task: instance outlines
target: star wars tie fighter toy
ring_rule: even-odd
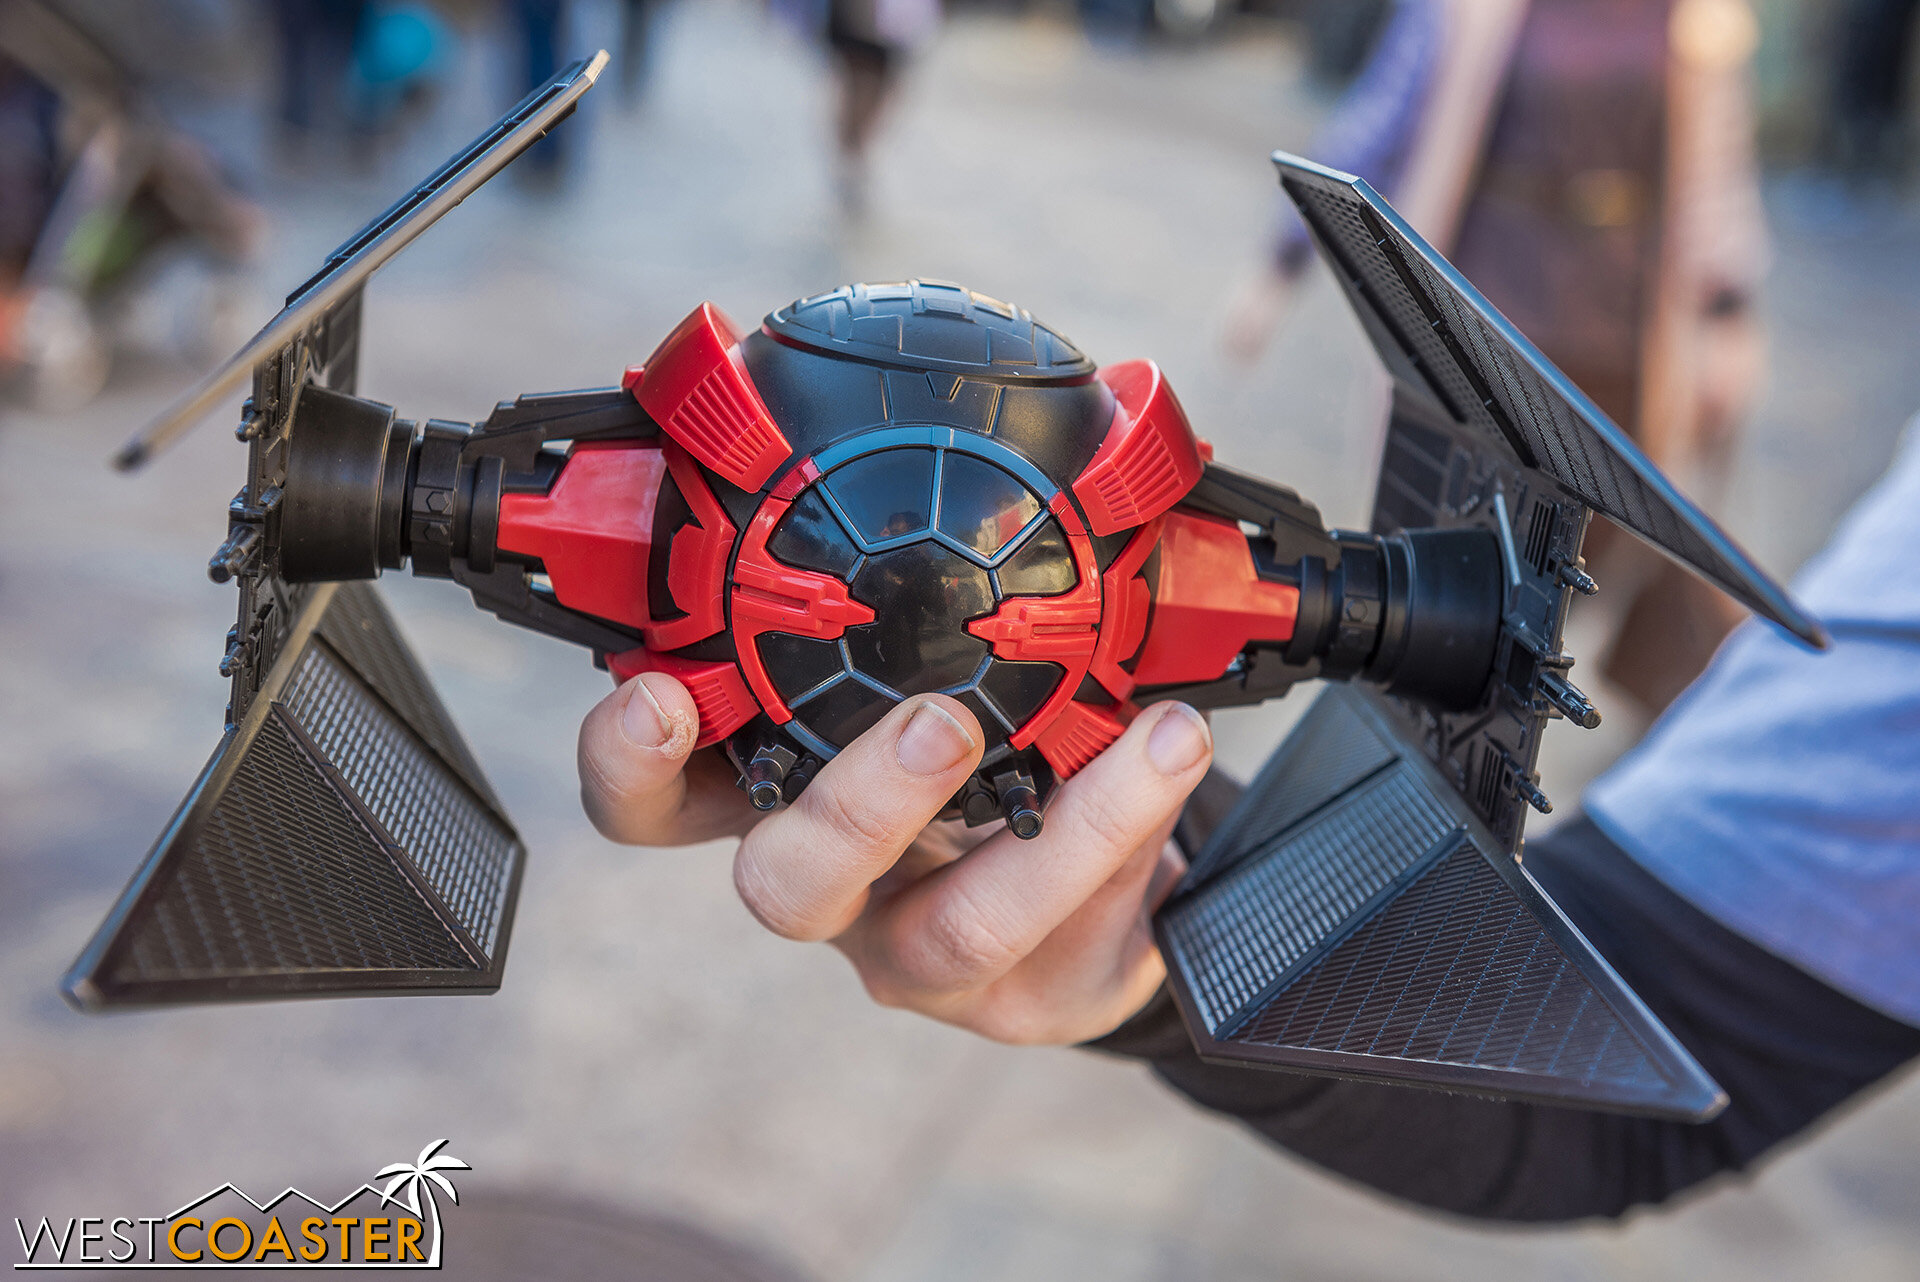
[[[1295,492],[1215,462],[1151,362],[1099,366],[1020,308],[931,281],[849,286],[783,307],[746,335],[703,305],[614,387],[504,401],[484,423],[409,422],[355,391],[361,288],[375,269],[570,111],[605,59],[570,67],[335,253],[247,348],[128,448],[131,464],[252,377],[240,431],[250,463],[211,574],[239,581],[241,610],[222,667],[234,680],[226,733],[205,772],[68,978],[67,993],[85,1008],[305,995],[493,991],[500,981],[524,846],[368,581],[387,568],[454,580],[500,618],[582,644],[617,678],[661,670],[688,685],[700,715],[700,745],[728,754],[754,806],[791,802],[818,769],[904,696],[939,690],[971,708],[989,746],[948,814],[1036,836],[1051,792],[1113,741],[1144,703],[1178,697],[1203,708],[1257,703],[1311,679],[1328,683],[1158,915],[1173,993],[1201,1055],[1212,1060],[1701,1120],[1725,1097],[1526,873],[1519,854],[1526,809],[1548,809],[1533,766],[1549,720],[1599,723],[1560,646],[1571,594],[1594,591],[1579,554],[1591,512],[1600,511],[1812,646],[1823,629],[1659,473],[1643,454],[1360,180],[1277,154],[1280,177],[1394,381],[1393,405],[1370,531],[1331,531]]]

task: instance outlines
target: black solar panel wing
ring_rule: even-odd
[[[325,324],[330,315],[343,308],[358,312],[360,291],[375,271],[572,113],[581,97],[595,84],[609,57],[603,50],[591,59],[573,62],[528,95],[408,193],[335,249],[315,274],[290,294],[283,309],[232,357],[147,426],[120,451],[114,462],[122,468],[136,468],[240,388],[259,367]],[[354,372],[350,367],[323,381],[340,390],[351,390]]]
[[[1274,154],[1282,187],[1294,202],[1402,394],[1427,401],[1451,423],[1470,429],[1522,466],[1549,476],[1587,506],[1609,517],[1761,615],[1816,647],[1827,644],[1824,629],[1659,470],[1638,446],[1362,180],[1283,153]]]
[[[289,584],[280,574],[279,511],[299,399],[316,387],[355,392],[364,284],[377,269],[571,112],[607,62],[606,53],[570,66],[518,104],[420,184],[340,246],[251,342],[122,451],[121,465],[135,466],[251,377],[243,436],[249,442],[247,483],[229,509],[230,536],[212,562],[215,578],[238,578],[239,614],[221,670],[232,679],[226,731],[199,779],[65,980],[67,997],[84,1008],[305,996],[492,991],[499,986],[525,850],[508,817],[372,584]]]
[[[1543,731],[1559,715],[1597,720],[1568,680],[1562,636],[1591,510],[1603,512],[1804,641],[1824,645],[1824,629],[1660,473],[1638,448],[1360,180],[1278,154],[1279,175],[1396,384],[1371,523],[1376,534],[1423,528],[1483,528],[1497,537],[1507,584],[1495,668],[1476,707],[1449,713],[1360,686],[1326,688],[1197,858],[1156,922],[1173,992],[1200,1053],[1210,1060],[1694,1120],[1717,1114],[1726,1096],[1529,877],[1520,854],[1527,809],[1551,810],[1534,771]]]
[[[1355,687],[1325,689],[1198,857],[1191,872],[1155,921],[1173,992],[1201,1057],[1219,1062],[1694,1120],[1717,1114],[1726,1097],[1585,940],[1414,742],[1387,700]]]

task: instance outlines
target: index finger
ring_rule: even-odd
[[[982,755],[983,737],[978,723],[963,705],[944,695],[928,695],[906,700],[824,766],[792,806],[767,818],[744,839],[735,860],[735,887],[750,910],[769,929],[788,938],[818,940],[838,935],[864,908],[873,883],[885,873],[962,786]]]

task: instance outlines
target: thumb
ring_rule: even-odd
[[[597,705],[584,720],[578,742],[578,760],[584,809],[597,829],[610,839],[633,844],[654,844],[673,830],[687,793],[684,769],[698,736],[698,716],[692,696],[680,682],[661,672],[647,672],[634,677]]]

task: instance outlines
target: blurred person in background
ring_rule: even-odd
[[[1311,158],[1367,178],[1663,468],[1711,508],[1727,484],[1740,423],[1757,388],[1764,351],[1755,302],[1769,254],[1754,153],[1748,73],[1759,30],[1746,0],[1398,0],[1363,69],[1310,151]],[[1587,553],[1619,616],[1601,668],[1614,683],[1656,713],[1694,678],[1740,615],[1729,600],[1601,520]],[[1267,343],[1313,255],[1304,228],[1291,219],[1277,239],[1269,269],[1233,302],[1226,339],[1231,354],[1249,360]]]
[[[1083,28],[1090,40],[1099,45],[1126,47],[1137,44],[1146,38],[1155,24],[1156,6],[1153,0],[1076,0],[1076,6]]]
[[[772,0],[774,11],[799,33],[823,40],[833,64],[837,87],[835,126],[835,188],[843,217],[851,223],[865,219],[870,203],[872,145],[884,112],[897,89],[906,60],[937,33],[942,17],[941,0]]]
[[[356,134],[364,140],[390,138],[429,110],[445,75],[454,38],[449,26],[435,7],[424,3],[371,3],[362,14],[348,76],[349,121]],[[361,158],[371,159],[370,147]]]
[[[41,408],[71,408],[89,400],[105,384],[117,349],[130,346],[199,362],[234,345],[251,302],[247,271],[259,248],[264,220],[257,206],[236,189],[208,146],[173,124],[160,105],[170,77],[184,81],[193,73],[184,65],[175,73],[169,39],[190,53],[194,34],[210,16],[205,5],[49,5],[36,0],[8,0],[0,9],[0,285],[0,373],[21,398]]]
[[[379,146],[401,131],[407,119],[422,114],[436,95],[454,38],[446,22],[432,4],[359,0],[273,0],[271,8],[281,47],[280,116],[283,139],[297,159],[304,161],[313,141],[335,127],[341,128],[355,161],[368,165],[376,159]]]
[[[1911,158],[1912,142],[1908,113],[1910,101],[1916,13],[1920,15],[1920,0],[1845,0],[1838,16],[1830,90],[1833,132],[1831,143],[1833,158],[1842,170],[1859,177],[1900,175]]]
[[[57,99],[46,85],[0,53],[0,370],[21,368],[29,354],[24,320],[32,294],[26,283],[28,264],[54,197],[57,159],[56,123]]]
[[[1307,40],[1308,72],[1321,87],[1340,87],[1355,76],[1363,65],[1391,5],[1385,0],[1311,0],[1299,9]]]
[[[657,18],[658,0],[619,0],[619,29],[618,46],[620,54],[616,71],[623,101],[630,106],[637,104],[643,97],[652,72],[653,42],[653,24]]]
[[[932,821],[980,762],[984,739],[970,711],[946,695],[912,696],[825,765],[793,805],[759,817],[718,749],[693,752],[699,716],[686,686],[658,671],[633,678],[586,716],[578,745],[583,801],[594,824],[612,840],[657,847],[740,835],[733,872],[739,896],[762,925],[787,939],[829,941],[850,960],[872,999],[1013,1044],[1077,1044],[1147,1062],[1166,1085],[1326,1170],[1414,1204],[1484,1219],[1547,1222],[1620,1215],[1750,1167],[1920,1057],[1920,584],[1909,564],[1920,535],[1920,424],[1888,471],[1796,581],[1796,593],[1831,629],[1833,649],[1817,654],[1770,625],[1748,620],[1634,751],[1588,789],[1583,814],[1526,844],[1526,868],[1731,1099],[1711,1122],[1692,1124],[1202,1062],[1168,994],[1150,919],[1239,791],[1210,769],[1208,724],[1184,703],[1151,704],[1112,745],[1057,790],[1037,838]]]
[[[302,148],[321,121],[344,119],[346,83],[368,6],[367,0],[271,0],[270,12],[278,34],[281,56],[278,111],[285,143]]]
[[[569,14],[567,0],[507,0],[508,11],[521,56],[519,81],[511,96],[514,100],[546,83],[559,71]],[[567,153],[565,140],[572,135],[568,130],[555,130],[529,148],[515,168],[516,177],[524,183],[552,186],[560,179]]]

